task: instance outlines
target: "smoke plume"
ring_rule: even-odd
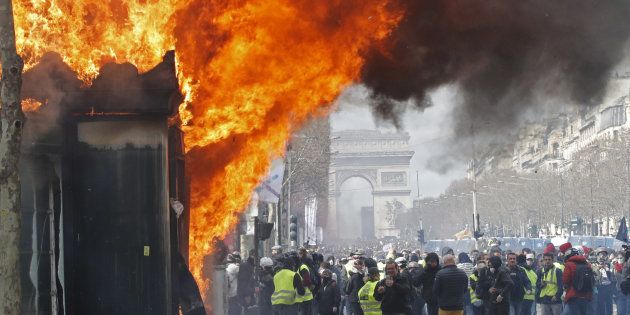
[[[469,134],[472,123],[482,130],[486,121],[493,121],[492,130],[513,125],[520,114],[549,97],[557,98],[567,102],[588,105],[596,104],[604,92],[611,70],[624,58],[624,48],[630,34],[627,22],[630,17],[630,1],[557,0],[553,1],[456,0],[450,1],[404,0],[406,15],[388,40],[372,47],[366,54],[367,61],[362,73],[362,81],[372,89],[373,110],[381,117],[399,124],[402,101],[413,100],[416,107],[421,109],[431,104],[427,100],[427,93],[444,84],[457,84],[464,99],[463,109],[456,114],[456,135]]]

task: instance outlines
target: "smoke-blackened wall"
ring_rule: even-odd
[[[397,101],[413,100],[418,108],[429,106],[427,93],[438,86],[451,83],[457,84],[463,99],[463,109],[456,114],[456,133],[468,134],[472,123],[483,129],[485,121],[493,121],[492,130],[512,125],[524,111],[547,97],[560,98],[567,102],[589,105],[597,102],[605,89],[611,69],[624,57],[624,48],[630,34],[627,22],[630,18],[630,1],[561,0],[557,1],[538,0],[532,1],[476,0],[458,1],[403,0],[406,14],[401,23],[387,41],[374,46],[366,54],[367,60],[362,73],[362,81],[373,90],[372,101],[374,110],[379,116],[398,123],[405,104]]]

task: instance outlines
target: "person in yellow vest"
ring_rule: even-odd
[[[519,266],[524,270],[527,277],[532,285],[532,290],[526,291],[523,300],[521,309],[523,314],[532,314],[532,310],[535,306],[534,299],[535,301],[535,292],[536,290],[535,285],[537,282],[537,274],[533,267],[534,259],[535,259],[534,254],[530,253],[525,255],[521,254],[517,258]]]
[[[543,256],[543,268],[539,270],[537,275],[536,290],[537,300],[541,307],[542,311],[542,315],[558,315],[562,314],[562,304],[563,286],[562,279],[563,271],[554,265],[554,253],[545,253]]]
[[[302,282],[305,292],[302,296],[297,296],[295,301],[301,305],[299,306],[301,314],[310,315],[312,311],[313,294],[312,294],[314,287],[313,279],[311,279],[311,271],[309,267],[310,258],[308,258],[308,253],[305,248],[299,248],[299,256],[298,267],[297,271],[302,280]]]
[[[287,257],[285,258],[278,259],[278,265],[281,269],[276,272],[273,279],[274,287],[274,291],[271,297],[272,308],[277,315],[297,315],[299,310],[297,302],[297,298],[302,296],[305,294],[305,290],[302,284],[302,280],[298,273],[294,272],[293,269],[294,265],[291,258]]]
[[[487,262],[484,257],[484,255],[479,255],[476,260],[475,268],[473,272],[469,278],[469,294],[470,292],[472,311],[470,312],[466,311],[466,315],[470,313],[474,315],[483,315],[485,312],[484,302],[479,295],[478,297],[476,291],[479,280],[479,270],[486,268]]]
[[[484,312],[483,301],[479,298],[477,296],[475,292],[475,290],[478,280],[479,280],[477,275],[475,271],[469,278],[470,282],[469,291],[471,299],[472,313],[474,315],[480,315],[484,314]]]
[[[368,269],[368,278],[366,284],[359,290],[358,295],[360,305],[364,315],[382,315],[381,306],[381,302],[375,299],[374,294],[376,287],[380,279],[380,274],[378,268],[373,267]]]

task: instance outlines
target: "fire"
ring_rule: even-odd
[[[16,38],[19,53],[25,61],[25,71],[35,65],[44,53],[51,51],[60,53],[67,64],[77,71],[82,79],[88,82],[97,75],[100,67],[107,62],[131,62],[141,70],[147,70],[159,63],[166,51],[174,48],[174,38],[171,31],[173,27],[170,17],[179,4],[185,2],[180,0],[130,0],[108,1],[74,0],[14,0],[14,13],[16,21]]]
[[[27,99],[23,99],[21,103],[22,109],[25,112],[34,112],[38,110],[43,104],[39,101],[31,98],[25,98]]]
[[[166,50],[176,48],[178,75],[186,100],[180,108],[180,117],[184,125],[192,186],[191,192],[190,265],[195,278],[201,283],[204,256],[211,252],[211,239],[224,236],[234,228],[238,215],[248,202],[250,194],[267,172],[272,158],[282,155],[288,137],[311,116],[325,114],[334,100],[344,88],[358,79],[363,62],[362,53],[368,46],[385,38],[403,15],[391,2],[380,0],[157,0],[98,1],[77,0],[17,0],[15,6],[18,46],[28,68],[35,64],[46,51],[56,51],[87,82],[96,75],[100,66],[109,61],[131,62],[143,71],[159,62]]]
[[[204,5],[208,1],[196,0],[176,15],[177,21],[188,21],[175,29],[180,78],[194,90],[188,105],[180,107],[181,117],[193,117],[185,128],[187,146],[190,150],[193,193],[191,199],[194,209],[191,220],[191,265],[195,276],[199,280],[204,253],[208,252],[212,236],[228,234],[237,219],[236,215],[247,204],[250,195],[268,169],[272,157],[282,154],[287,138],[311,115],[323,114],[343,88],[357,79],[363,62],[361,51],[374,41],[385,37],[401,16],[388,10],[383,1],[349,0],[330,1],[284,0],[216,2],[216,6]],[[201,41],[195,34],[204,32],[213,40]]]

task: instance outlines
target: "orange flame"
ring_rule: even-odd
[[[16,39],[19,52],[25,62],[25,69],[29,69],[36,64],[44,53],[51,51],[60,53],[65,62],[75,70],[83,80],[88,81],[97,75],[100,67],[107,62],[131,62],[141,70],[147,70],[161,61],[164,53],[174,47],[174,38],[172,34],[173,23],[170,17],[179,4],[185,4],[183,0],[125,0],[103,1],[77,0],[14,0],[14,13],[16,21]]]
[[[310,115],[324,115],[342,89],[357,79],[363,63],[361,53],[370,44],[386,37],[403,15],[387,1],[377,0],[130,0],[104,1],[72,0],[17,0],[15,6],[18,46],[28,68],[34,65],[45,52],[55,51],[88,82],[96,75],[100,66],[109,61],[131,62],[143,71],[159,62],[166,50],[176,48],[178,75],[186,103],[180,107],[180,117],[184,125],[192,186],[191,193],[190,264],[194,277],[202,284],[203,257],[210,252],[212,238],[224,236],[234,228],[238,215],[248,202],[252,191],[268,171],[271,159],[282,154],[288,138]]]
[[[27,98],[22,100],[21,105],[23,111],[26,112],[34,112],[38,110],[43,104],[39,101],[31,98]]]
[[[363,61],[360,54],[372,41],[384,38],[400,16],[387,10],[383,1],[350,0],[326,1],[269,0],[265,1],[216,1],[215,5],[204,5],[208,1],[196,0],[176,16],[178,21],[187,21],[175,29],[179,73],[183,86],[191,86],[189,105],[179,107],[184,121],[192,116],[191,124],[185,127],[187,148],[192,149],[190,163],[193,190],[190,244],[192,271],[196,278],[200,278],[203,255],[209,251],[211,237],[228,233],[237,221],[236,216],[248,201],[252,191],[267,171],[272,157],[282,154],[288,136],[311,115],[322,114],[344,88],[358,78]],[[200,41],[196,34],[203,32],[214,40]]]

